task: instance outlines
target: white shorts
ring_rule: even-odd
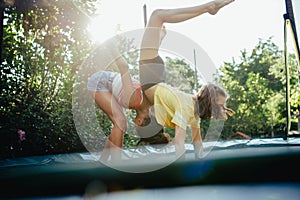
[[[90,77],[88,78],[88,82],[87,84],[88,90],[96,92],[96,91],[105,92],[112,92],[112,84],[114,79],[118,73],[117,72],[107,71],[100,71],[95,73]]]

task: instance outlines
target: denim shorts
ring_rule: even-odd
[[[100,71],[95,73],[90,77],[88,78],[88,82],[87,84],[88,90],[96,92],[96,91],[105,92],[112,92],[112,84],[114,79],[118,73],[109,71]]]

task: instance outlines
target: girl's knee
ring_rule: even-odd
[[[151,16],[153,16],[160,17],[162,14],[164,10],[162,9],[156,9],[152,12]]]
[[[166,11],[165,9],[155,9],[152,13],[150,17],[150,21],[153,21],[154,20],[160,23],[163,23],[164,19],[163,21],[164,17],[163,17]]]

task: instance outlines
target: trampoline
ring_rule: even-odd
[[[133,173],[123,172],[104,165],[98,161],[94,154],[85,152],[81,153],[51,155],[45,156],[36,156],[23,158],[5,159],[0,161],[0,193],[2,198],[52,198],[63,199],[71,196],[82,200],[87,194],[109,199],[118,199],[122,198],[129,199],[151,198],[156,197],[162,199],[170,192],[172,199],[183,199],[185,190],[191,192],[187,195],[192,199],[198,199],[200,194],[204,197],[216,197],[216,199],[260,199],[274,195],[279,199],[289,193],[289,199],[296,199],[300,193],[300,176],[298,172],[300,165],[299,161],[300,153],[300,137],[284,139],[280,138],[263,139],[220,141],[215,144],[213,149],[205,158],[198,160],[193,159],[193,151],[189,149],[189,145],[187,143],[186,160],[174,162],[160,169],[149,172]],[[129,155],[133,149],[125,149],[124,154],[124,162],[128,168],[146,168],[150,166],[161,165],[161,160],[150,160],[137,164],[133,162]],[[250,191],[259,187],[258,193]],[[91,187],[95,187],[95,193],[91,192]],[[152,147],[147,147],[149,151],[154,151]]]

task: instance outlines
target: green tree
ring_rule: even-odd
[[[195,72],[187,62],[183,59],[166,57],[166,61],[165,62],[167,70],[167,77],[166,82],[172,86],[179,89],[180,90],[190,94],[194,94],[198,89],[197,87],[196,89],[195,76]],[[197,81],[200,82],[199,78],[197,78]]]
[[[1,103],[0,112],[1,119],[0,132],[4,142],[2,146],[4,154],[12,154],[15,156],[23,154],[52,153],[64,152],[82,150],[83,148],[79,140],[73,123],[72,112],[72,88],[75,74],[78,67],[89,52],[91,48],[91,42],[86,38],[85,26],[87,22],[86,13],[92,13],[94,9],[91,3],[95,0],[81,1],[83,7],[79,9],[72,1],[40,1],[28,0],[26,1],[14,1],[15,4],[5,5],[4,14],[4,32],[3,39],[1,71],[0,75],[1,81],[1,90],[0,99]],[[18,142],[17,135],[17,129],[23,129],[26,133],[26,139],[23,143]],[[23,151],[18,151],[21,147]]]
[[[228,138],[234,136],[235,132],[240,131],[245,133],[253,137],[260,137],[269,136],[274,133],[278,133],[285,122],[285,77],[283,57],[283,52],[272,42],[271,38],[265,41],[259,40],[259,42],[252,51],[249,56],[245,50],[241,52],[240,62],[236,62],[233,58],[233,63],[224,63],[220,70],[218,81],[223,85],[230,95],[228,106],[233,108],[237,113],[227,121],[225,125],[223,137]],[[295,59],[291,56],[289,60],[291,68],[295,68]],[[295,72],[293,71],[291,81],[292,88],[295,88]]]

